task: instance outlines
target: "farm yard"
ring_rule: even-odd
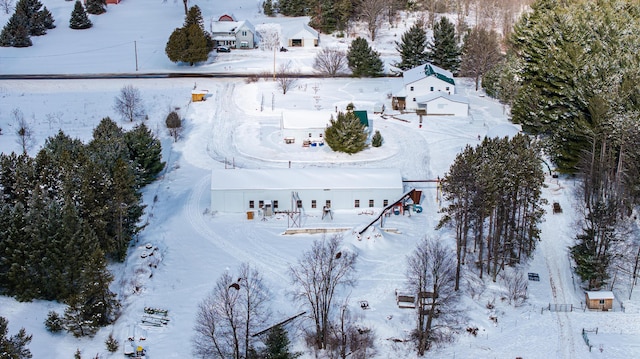
[[[305,344],[304,329],[312,325],[299,302],[294,301],[290,270],[315,241],[340,235],[344,254],[357,254],[357,285],[339,295],[357,322],[375,333],[376,358],[415,358],[415,347],[409,338],[416,325],[417,294],[408,292],[407,259],[419,242],[428,237],[453,246],[453,228],[436,229],[445,205],[438,183],[466,146],[476,146],[486,137],[512,137],[521,129],[509,122],[509,108],[476,89],[472,78],[456,78],[455,96],[417,97],[425,112],[403,112],[393,109],[395,96],[410,90],[399,77],[361,78],[300,78],[285,94],[269,76],[277,65],[289,63],[303,73],[313,73],[313,58],[324,46],[346,49],[350,39],[321,34],[319,46],[291,47],[285,52],[260,49],[212,52],[208,60],[197,66],[170,63],[164,51],[171,30],[183,23],[182,2],[125,1],[109,6],[106,14],[92,17],[93,29],[77,33],[66,27],[73,3],[44,0],[56,19],[58,27],[45,36],[34,38],[32,48],[0,48],[0,74],[144,74],[166,72],[252,74],[246,78],[134,78],[75,80],[0,80],[0,153],[22,152],[12,111],[19,108],[34,132],[28,152],[32,157],[59,130],[86,143],[102,118],[109,116],[126,131],[138,124],[119,117],[112,104],[122,87],[130,85],[141,91],[146,116],[145,123],[162,142],[162,157],[166,164],[158,179],[143,189],[144,229],[130,245],[124,262],[108,265],[115,278],[110,287],[122,302],[121,312],[114,324],[101,329],[94,337],[76,338],[67,333],[50,334],[43,324],[50,310],[62,312],[66,305],[52,301],[19,302],[13,298],[0,295],[0,316],[7,318],[9,335],[23,328],[34,337],[28,346],[35,358],[71,358],[77,350],[85,357],[116,358],[134,354],[141,346],[147,358],[194,358],[192,342],[198,307],[223,275],[233,275],[242,263],[249,263],[263,275],[269,291],[269,326],[285,321],[294,351],[303,352],[303,359],[316,357]],[[577,216],[575,193],[579,183],[573,178],[545,171],[543,196],[547,201],[541,235],[532,259],[520,266],[527,280],[527,300],[517,305],[509,304],[507,284],[502,280],[478,279],[474,273],[465,273],[462,278],[461,325],[452,342],[431,348],[426,355],[437,358],[640,358],[640,295],[622,270],[617,274],[610,310],[586,309],[586,296],[573,270],[567,247],[575,243]],[[218,172],[239,170],[319,170],[343,171],[391,170],[399,172],[404,183],[398,198],[385,198],[391,206],[369,205],[370,197],[362,197],[359,208],[325,210],[324,198],[314,209],[307,201],[296,215],[294,198],[269,214],[256,206],[238,211],[215,210],[212,205],[212,188]],[[290,142],[282,123],[287,113],[325,113],[331,116],[351,105],[367,114],[371,130],[379,130],[384,139],[383,144],[352,155],[334,152],[315,135],[307,147],[301,136]],[[227,5],[207,0],[195,1],[202,7],[206,23],[226,12],[250,21],[259,29],[279,24],[284,34],[308,22],[309,18],[264,18],[254,0],[241,0]],[[398,58],[394,43],[418,16],[405,13],[397,26],[384,25],[375,43],[388,71]],[[184,126],[176,141],[164,125],[168,112],[178,111]],[[413,189],[420,191],[419,206],[399,207],[392,204]],[[118,352],[108,353],[104,344],[111,334],[121,344]],[[431,106],[448,108],[460,116],[433,115]]]

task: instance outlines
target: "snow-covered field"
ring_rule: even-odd
[[[471,80],[458,79],[459,94],[469,97],[472,115],[468,118],[428,117],[420,129],[417,116],[372,117],[373,127],[381,131],[385,145],[351,156],[332,153],[327,147],[303,149],[300,145],[285,145],[279,137],[279,120],[282,110],[342,109],[351,101],[360,109],[371,109],[377,101],[389,103],[388,94],[400,84],[397,78],[365,79],[303,79],[284,96],[270,80],[247,84],[240,79],[189,79],[87,80],[0,80],[0,152],[19,151],[10,112],[19,108],[35,131],[36,144],[29,154],[34,155],[46,138],[60,130],[86,141],[95,125],[106,115],[118,119],[111,106],[121,87],[131,84],[142,92],[149,125],[162,140],[167,168],[158,181],[145,188],[144,200],[148,207],[143,219],[149,223],[124,263],[111,266],[116,277],[112,289],[121,295],[124,312],[113,326],[102,329],[95,338],[76,339],[67,334],[51,335],[42,325],[48,310],[62,310],[62,304],[40,301],[24,303],[0,296],[0,316],[7,317],[11,335],[23,326],[34,337],[29,347],[36,358],[70,358],[78,347],[85,357],[120,358],[122,353],[108,354],[103,342],[111,332],[121,343],[131,327],[139,324],[145,307],[168,308],[170,321],[167,326],[147,328],[146,346],[150,358],[192,358],[190,342],[197,304],[209,293],[220,274],[248,261],[262,272],[270,289],[274,323],[301,311],[288,295],[288,269],[319,235],[281,235],[288,226],[287,217],[276,216],[265,220],[247,220],[246,215],[208,212],[211,169],[229,166],[252,168],[312,166],[398,168],[406,179],[433,179],[444,174],[462,147],[479,143],[478,136],[503,134],[508,121],[503,106],[475,91]],[[628,310],[622,312],[619,300],[611,313],[591,312],[580,309],[585,296],[571,273],[567,250],[575,233],[572,206],[574,181],[548,177],[545,198],[560,203],[565,213],[546,216],[536,254],[524,271],[540,274],[540,282],[529,281],[529,300],[517,309],[503,301],[500,283],[487,282],[485,291],[473,297],[467,292],[462,303],[468,317],[468,326],[479,328],[477,337],[462,331],[455,342],[432,350],[428,355],[439,358],[640,358],[640,318],[638,290],[629,301],[628,285],[622,279],[614,292]],[[134,72],[133,41],[137,41],[140,71],[238,71],[273,68],[273,53],[256,50],[211,56],[210,63],[194,69],[173,65],[164,56],[164,45],[172,29],[182,24],[182,2],[126,1],[93,19],[95,28],[80,33],[66,28],[72,2],[44,1],[55,17],[58,27],[26,49],[0,48],[0,73],[65,73]],[[398,229],[398,233],[383,232],[377,225],[359,240],[350,230],[344,233],[345,245],[358,254],[358,284],[350,294],[352,313],[376,330],[378,358],[415,358],[411,344],[389,340],[406,338],[414,325],[414,312],[396,307],[394,290],[404,286],[406,256],[425,235],[449,239],[451,234],[435,231],[440,205],[434,185],[415,183],[424,192],[423,213],[406,216],[391,216],[384,227]],[[337,211],[331,221],[312,214],[304,217],[302,225],[353,228],[367,224],[375,217],[368,211]],[[210,0],[197,2],[206,17],[228,11],[256,22],[270,21],[257,14],[257,1],[243,0],[226,6]],[[186,128],[180,141],[174,144],[163,126],[167,112],[178,107]],[[309,68],[314,54],[299,49],[278,55],[277,61],[294,60],[301,69]],[[384,54],[393,54],[393,31],[385,30],[375,45]],[[189,103],[193,87],[210,90],[207,102]],[[578,309],[569,313],[543,311],[551,303],[573,304]],[[299,332],[292,328],[295,350],[304,350]],[[599,331],[586,333],[593,348],[590,353],[581,333],[583,329]],[[369,310],[360,309],[359,300],[368,300]],[[340,43],[323,36],[324,44]],[[134,124],[120,121],[120,125],[128,129]]]

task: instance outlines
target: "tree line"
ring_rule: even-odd
[[[637,276],[640,242],[636,236],[630,234],[639,201],[640,154],[637,150],[640,139],[637,129],[640,106],[640,70],[637,49],[640,39],[640,6],[636,1],[619,0],[598,2],[539,0],[532,5],[532,11],[523,16],[516,24],[508,45],[506,58],[488,74],[484,82],[488,93],[511,107],[512,121],[522,124],[523,130],[541,139],[546,153],[560,172],[577,176],[580,180],[578,200],[581,217],[575,244],[570,251],[587,289],[598,289],[610,285],[613,268],[624,268],[631,278]]]
[[[106,267],[108,260],[122,261],[125,257],[128,246],[144,226],[139,223],[144,210],[140,189],[153,181],[163,168],[160,142],[143,122],[126,132],[109,118],[104,118],[94,130],[92,139],[86,144],[77,139],[73,139],[61,131],[48,139],[34,158],[25,153],[0,154],[0,220],[4,224],[0,229],[0,290],[3,295],[13,296],[22,301],[35,299],[56,300],[68,303],[71,312],[65,313],[76,319],[76,325],[67,322],[67,329],[81,335],[91,334],[91,327],[107,325],[113,318],[117,304],[109,288],[112,278]]]

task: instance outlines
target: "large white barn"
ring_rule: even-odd
[[[274,211],[285,211],[298,208],[307,212],[322,211],[325,206],[332,209],[381,208],[399,199],[403,194],[403,184],[400,171],[393,169],[313,168],[292,169],[288,168],[280,169],[217,169],[212,171],[211,188],[211,211],[242,213],[246,211],[254,211],[268,206]]]

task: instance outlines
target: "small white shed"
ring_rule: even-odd
[[[423,109],[426,111],[426,115],[449,116],[467,117],[469,114],[469,103],[468,99],[462,96],[449,94],[445,92],[435,92],[433,93],[416,98],[417,106],[418,109]]]
[[[217,169],[212,171],[211,188],[211,211],[240,213],[262,209],[269,203],[274,211],[292,210],[298,208],[302,210],[321,213],[325,205],[333,210],[362,208],[381,208],[399,199],[403,194],[403,184],[400,172],[396,169],[312,168],[292,169],[287,167],[278,169]]]
[[[305,141],[317,144],[324,144],[323,138],[325,129],[330,125],[330,120],[335,117],[335,113],[328,111],[310,111],[300,110],[298,111],[287,111],[282,113],[280,126],[283,138],[286,143],[293,143],[303,145]]]

